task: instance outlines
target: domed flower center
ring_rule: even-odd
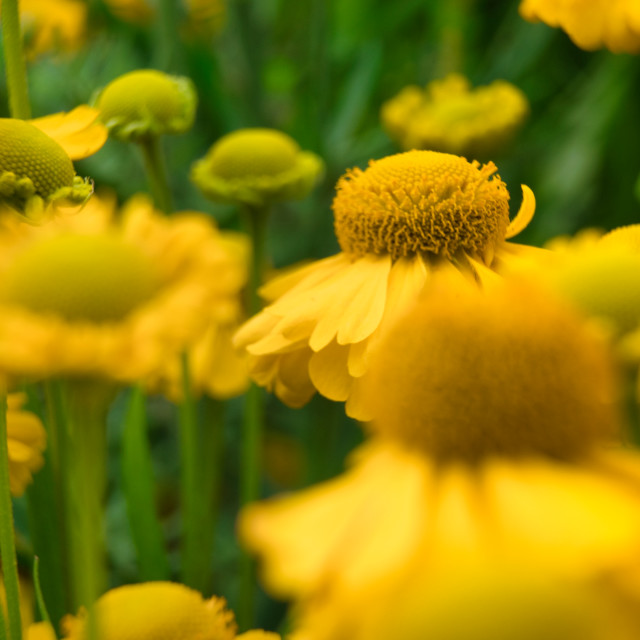
[[[6,302],[19,305],[36,312],[53,313],[71,321],[107,322],[120,320],[137,307],[152,297],[157,288],[156,272],[151,261],[134,247],[115,237],[101,236],[65,235],[40,241],[27,249],[13,263],[4,277],[2,288],[2,299]]]
[[[608,351],[570,310],[536,291],[514,288],[488,295],[468,292],[464,296],[442,290],[424,299],[390,331],[372,368],[372,381],[368,392],[374,431],[400,440],[441,460],[460,459],[475,461],[491,455],[519,456],[544,455],[565,460],[574,458],[617,433],[619,426],[613,369]]]
[[[295,166],[297,157],[300,151],[298,144],[290,137],[279,131],[267,129],[244,129],[229,134],[218,141],[211,149],[207,157],[210,172],[224,179],[240,179],[264,176],[274,176],[289,170]]]
[[[22,120],[1,118],[0,123],[0,172],[13,172],[18,179],[28,177],[32,182],[38,195],[45,198],[60,188],[72,186],[75,172],[70,158],[57,142],[31,124]]]
[[[479,257],[505,239],[509,220],[509,194],[504,183],[494,174],[498,169],[491,163],[482,166],[476,162],[470,163],[462,157],[430,151],[411,151],[371,162],[367,170],[353,169],[339,180],[333,205],[336,234],[341,247],[345,252],[360,256],[367,253],[388,254],[395,258],[423,253],[451,258],[461,250]]]
[[[151,119],[155,122],[169,126],[184,115],[186,99],[184,90],[176,78],[156,70],[138,70],[119,77],[106,86],[100,95],[97,104],[101,114],[100,118],[108,127],[111,120],[124,126],[128,123],[134,123]]]

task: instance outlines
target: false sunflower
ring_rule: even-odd
[[[381,111],[381,119],[391,138],[398,142],[403,149],[425,149],[462,155],[469,158],[488,157],[500,150],[510,141],[528,116],[529,110],[528,100],[522,91],[510,83],[499,79],[487,86],[472,89],[468,79],[458,74],[451,74],[444,79],[431,82],[423,89],[417,86],[406,87],[395,97],[383,104]]]
[[[351,469],[338,478],[296,494],[249,506],[241,515],[239,531],[243,542],[260,557],[265,585],[276,596],[295,600],[302,629],[313,630],[312,640],[341,637],[338,632],[349,621],[350,638],[359,638],[355,611],[378,607],[381,615],[393,619],[394,606],[411,594],[385,592],[399,574],[420,579],[479,561],[513,564],[525,562],[553,578],[581,580],[634,561],[640,551],[640,456],[617,445],[621,430],[617,379],[613,359],[600,333],[563,302],[523,284],[500,285],[487,292],[457,285],[449,278],[436,277],[431,288],[389,331],[380,344],[367,377],[364,396],[373,417],[370,440],[353,456]],[[377,587],[389,597],[373,601],[366,594]]]
[[[24,394],[14,393],[8,395],[7,426],[10,490],[13,496],[21,496],[32,479],[32,475],[41,468],[44,462],[42,454],[46,446],[46,433],[40,419],[33,413],[22,408],[25,401]]]
[[[0,205],[31,222],[40,222],[61,209],[84,204],[94,190],[90,180],[77,177],[71,160],[86,157],[96,152],[106,141],[106,129],[95,121],[99,112],[86,106],[81,106],[68,113],[60,113],[29,121],[7,118],[0,118]]]
[[[80,376],[101,377],[118,381],[140,380],[158,371],[166,359],[183,350],[198,337],[207,320],[202,311],[218,304],[227,305],[229,296],[225,270],[233,268],[226,250],[220,245],[217,232],[204,215],[189,214],[168,219],[155,211],[147,198],[140,196],[128,201],[119,217],[112,201],[95,197],[87,205],[82,215],[61,218],[43,227],[32,227],[9,217],[0,233],[0,370],[14,377]]]
[[[550,26],[562,28],[579,48],[593,50],[605,47],[615,53],[640,53],[640,7],[636,0],[522,0],[519,10],[522,17],[530,21],[542,21]]]
[[[296,141],[279,130],[261,128],[239,129],[224,136],[212,145],[205,157],[194,163],[191,173],[191,179],[207,198],[217,202],[226,202],[253,207],[264,207],[277,202],[300,199],[306,196],[319,179],[324,167],[322,160],[313,153],[301,150]]]
[[[100,640],[231,640],[238,638],[249,640],[279,640],[279,635],[258,631],[251,631],[238,636],[234,615],[227,607],[225,599],[214,597],[205,600],[200,593],[180,584],[167,582],[149,582],[140,584],[123,586],[110,590],[99,598],[95,608]],[[69,616],[63,620],[64,640],[86,640],[87,613],[82,611],[77,617]]]
[[[385,327],[416,298],[430,277],[439,270],[452,270],[483,286],[493,282],[506,263],[538,257],[544,251],[506,241],[526,227],[534,212],[535,203],[532,191],[523,185],[524,200],[517,216],[509,221],[509,194],[493,163],[482,165],[454,155],[425,151],[412,151],[371,162],[367,170],[353,169],[339,180],[333,205],[336,235],[343,252],[276,278],[260,291],[272,303],[242,327],[234,339],[237,345],[248,350],[250,374],[257,383],[273,392],[285,403],[296,408],[305,404],[316,391],[333,400],[346,402],[347,414],[360,420],[370,419],[361,398],[361,381],[368,368],[370,354]]]

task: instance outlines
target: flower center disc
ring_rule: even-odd
[[[619,430],[616,384],[611,358],[605,347],[571,311],[545,295],[527,287],[488,295],[439,290],[436,295],[428,295],[393,327],[380,347],[371,371],[372,379],[368,392],[374,431],[421,449],[439,460],[461,459],[473,462],[494,454],[507,456],[544,455],[570,461],[614,436]]]
[[[157,288],[157,278],[151,261],[134,247],[110,236],[65,235],[43,240],[32,246],[19,256],[5,275],[1,298],[6,302],[16,304],[37,312],[50,312],[72,321],[106,322],[120,320],[142,303],[152,297]]]
[[[209,168],[211,172],[224,179],[239,179],[262,176],[274,176],[289,170],[295,166],[297,156],[300,150],[296,142],[288,136],[278,131],[266,129],[244,129],[227,135],[214,145],[208,155]]]
[[[470,163],[462,157],[430,151],[410,151],[371,162],[367,170],[353,169],[339,180],[333,205],[336,234],[341,247],[345,252],[360,256],[367,253],[390,254],[394,259],[422,253],[433,254],[451,258],[461,250],[480,257],[504,240],[509,222],[509,192],[498,176],[492,177],[497,169],[492,163],[482,166],[476,162]]]
[[[33,183],[38,194],[43,197],[47,197],[60,188],[72,185],[75,172],[70,158],[57,142],[31,124],[22,120],[2,118],[0,122],[0,172],[12,172],[19,178],[28,177]]]

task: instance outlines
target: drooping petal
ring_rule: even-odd
[[[325,347],[312,355],[309,364],[309,375],[312,382],[321,394],[334,401],[345,401],[349,396],[353,379],[349,374],[347,363],[350,347],[346,345],[340,345],[334,340]]]

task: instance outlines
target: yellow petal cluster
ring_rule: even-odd
[[[240,129],[224,136],[214,144],[204,158],[194,163],[190,177],[205,196],[214,201],[227,202],[261,207],[276,202],[301,199],[306,196],[318,180],[323,170],[323,161],[313,153],[302,151],[297,143],[287,135],[274,129]]]
[[[8,220],[0,234],[0,370],[13,376],[41,377],[60,375],[98,376],[118,380],[139,380],[158,373],[168,359],[174,357],[200,336],[208,320],[202,309],[235,303],[236,289],[231,294],[225,274],[235,269],[209,218],[201,214],[176,215],[169,219],[155,211],[147,198],[140,197],[128,202],[119,216],[114,203],[106,199],[92,198],[81,215],[63,218],[43,227],[33,227]]]
[[[389,134],[404,150],[423,149],[459,154],[471,158],[486,158],[496,153],[511,141],[530,113],[528,101],[522,90],[503,80],[497,80],[489,85],[473,89],[466,77],[456,74],[451,74],[444,79],[431,81],[424,89],[417,86],[407,86],[396,96],[383,104],[381,111],[381,121]]]
[[[562,28],[579,48],[593,50],[605,47],[615,53],[640,53],[640,7],[636,0],[522,0],[519,10],[521,15],[527,20],[544,22],[550,26]]]
[[[523,186],[524,199],[519,214],[509,223],[509,195],[503,181],[493,177],[495,165],[480,166],[453,155],[426,151],[413,151],[372,162],[365,171],[354,169],[340,180],[334,204],[335,230],[343,252],[293,271],[271,281],[260,292],[271,303],[239,330],[234,342],[248,351],[251,378],[277,395],[284,402],[293,407],[304,405],[316,391],[333,400],[345,402],[347,414],[363,421],[371,418],[362,400],[362,380],[369,366],[370,355],[384,330],[409,306],[436,271],[446,270],[474,285],[488,286],[497,279],[505,264],[545,255],[541,250],[506,242],[524,228],[534,214],[535,203],[532,191]]]

